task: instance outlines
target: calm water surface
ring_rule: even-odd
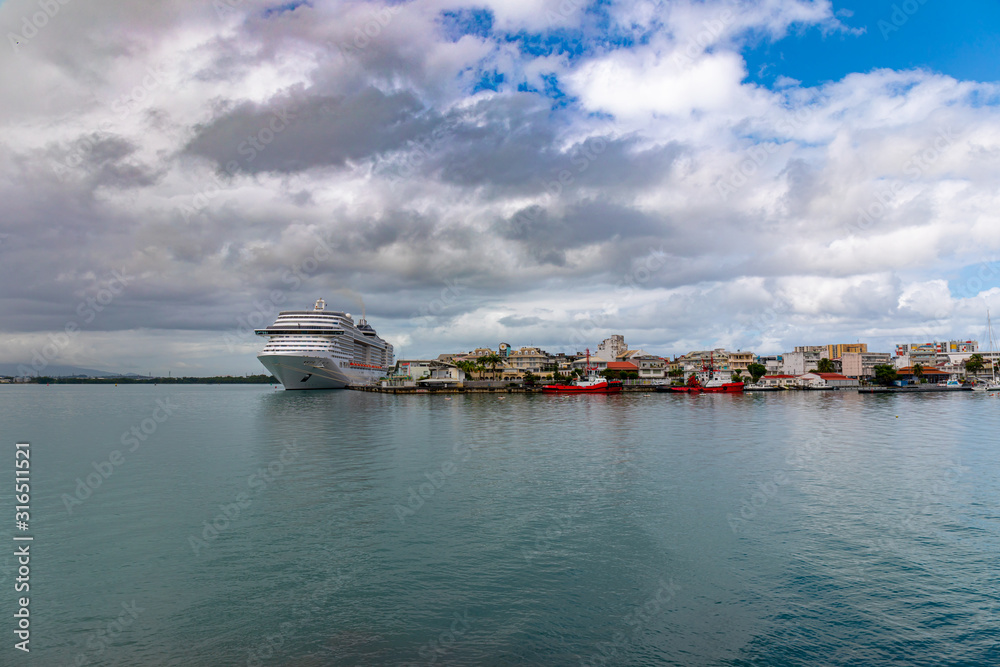
[[[32,446],[31,654],[14,651],[13,484],[0,484],[0,499],[9,517],[0,523],[0,607],[3,665],[509,665],[1000,665],[1000,509],[1000,399],[980,393],[878,396],[841,392],[692,396],[390,396],[347,391],[289,392],[261,386],[90,386],[0,386],[1,475],[12,481],[15,440]]]

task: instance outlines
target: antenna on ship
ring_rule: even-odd
[[[320,311],[325,310],[325,301],[321,298],[320,298],[315,302],[314,309],[316,311]]]

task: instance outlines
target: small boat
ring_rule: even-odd
[[[546,385],[542,387],[543,393],[560,394],[601,394],[618,393],[622,391],[622,382],[618,380],[610,380],[596,375],[596,367],[590,367],[589,352],[588,347],[586,367],[588,375],[585,379],[578,379],[566,385]]]

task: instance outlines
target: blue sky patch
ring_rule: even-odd
[[[442,11],[438,20],[445,37],[452,42],[456,42],[466,35],[473,35],[484,39],[489,37],[492,32],[494,16],[490,10],[483,8],[465,8],[455,11]]]
[[[264,18],[269,18],[275,15],[278,15],[293,11],[299,7],[304,6],[312,7],[312,3],[308,0],[291,0],[291,1],[265,9],[262,14]]]
[[[821,29],[814,27],[804,31],[795,31],[777,42],[755,41],[742,51],[748,67],[748,80],[771,87],[779,76],[789,77],[810,86],[838,80],[853,72],[867,72],[881,68],[901,70],[923,68],[965,80],[1000,81],[1000,4],[994,0],[971,0],[957,5],[939,0],[834,0],[833,6],[843,24],[851,28],[865,30],[859,35],[840,32],[824,35]]]

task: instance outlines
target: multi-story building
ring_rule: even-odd
[[[526,372],[530,372],[537,375],[543,372],[549,363],[550,355],[536,347],[521,347],[519,350],[510,352],[506,359],[506,367],[522,373]]]
[[[759,363],[765,366],[767,375],[775,375],[780,374],[783,362],[782,360],[782,356],[778,355],[771,355],[767,356],[763,356],[759,358]]]
[[[665,377],[666,373],[665,369],[666,363],[664,359],[655,355],[645,354],[637,354],[629,357],[629,361],[637,366],[640,379],[661,379]]]
[[[619,356],[627,351],[627,347],[623,335],[615,334],[599,343],[597,350],[596,355],[607,361],[615,361]]]
[[[795,352],[782,354],[782,361],[781,374],[799,376],[817,369],[819,361],[826,350],[825,346],[809,346],[815,349],[809,349],[802,347],[797,347]]]
[[[921,344],[917,343],[901,344],[896,346],[896,356],[902,356],[906,354],[912,355],[916,352],[922,354],[926,354],[931,352],[938,353],[977,353],[979,345],[977,341],[969,341],[951,341],[943,342],[937,341]]]
[[[830,360],[842,359],[844,354],[851,353],[868,353],[867,344],[861,342],[852,344],[831,344],[826,346],[826,353],[823,355]]]
[[[892,357],[889,353],[845,352],[841,358],[842,368],[841,373],[848,377],[857,379],[874,377],[874,366],[879,365],[886,365],[892,363]]]
[[[756,363],[756,356],[751,352],[746,352],[739,351],[728,353],[728,364],[730,372],[737,372],[745,375],[749,375],[748,369],[751,364]]]

